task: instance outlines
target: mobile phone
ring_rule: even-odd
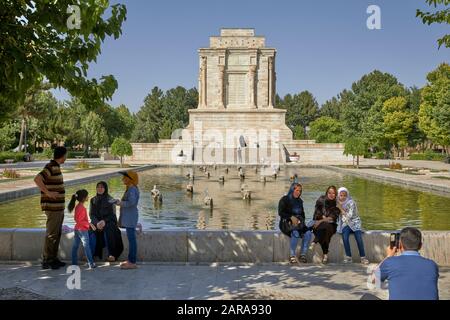
[[[399,245],[400,233],[396,232],[390,234],[390,247],[391,249],[395,247],[398,249]]]

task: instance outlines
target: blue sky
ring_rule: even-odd
[[[112,73],[118,81],[119,87],[110,102],[114,107],[123,103],[136,113],[142,105],[144,98],[155,85],[165,90],[181,85],[189,89],[197,85],[198,69],[198,47],[209,47],[209,37],[220,33],[222,27],[247,27],[255,29],[256,34],[266,36],[266,46],[277,48],[277,93],[282,96],[288,93],[297,93],[307,89],[312,92],[320,104],[336,95],[363,75],[376,69],[393,74],[406,86],[423,86],[426,82],[426,74],[442,62],[450,62],[450,49],[442,47],[438,51],[436,39],[449,32],[448,26],[437,25],[425,26],[415,15],[417,8],[429,9],[424,0],[367,1],[363,0],[306,1],[300,0],[229,0],[225,1],[205,0],[167,0],[163,1],[124,0],[111,2],[126,4],[128,12],[122,35],[118,40],[106,39],[96,63],[91,65],[89,76],[96,77]],[[365,12],[369,5],[378,5],[381,10],[381,30],[369,30],[365,24],[369,14]],[[64,92],[56,92],[57,99],[69,98]]]

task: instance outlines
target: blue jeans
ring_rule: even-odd
[[[298,242],[301,237],[300,233],[296,230],[295,230],[291,232],[290,249],[290,255],[295,257],[296,253],[296,249]],[[302,235],[303,240],[301,248],[300,255],[306,255],[306,253],[308,249],[309,244],[311,240],[312,235],[311,231],[308,231]]]
[[[363,241],[362,236],[362,232],[361,230],[353,231],[349,226],[345,226],[342,230],[342,234],[343,242],[345,250],[345,254],[350,257],[352,256],[349,238],[351,233],[353,233],[355,237],[357,244],[360,256],[361,257],[365,257],[365,253]]]
[[[84,248],[85,254],[87,259],[90,266],[94,265],[94,263],[90,247],[89,235],[89,231],[85,231],[75,230],[74,233],[75,234],[74,241],[72,249],[72,265],[77,265],[78,263],[78,250],[80,243],[81,242]]]
[[[92,231],[90,231],[89,234],[89,241],[91,252],[93,256],[95,255],[96,247],[96,233]]]
[[[137,252],[137,245],[136,234],[136,230],[133,226],[133,228],[128,228],[127,226],[126,231],[129,244],[129,250],[128,261],[131,263],[135,264],[137,259],[136,260]]]

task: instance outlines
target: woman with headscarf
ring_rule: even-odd
[[[293,264],[297,262],[296,253],[296,249],[300,238],[303,238],[299,261],[305,263],[307,263],[306,254],[311,237],[311,232],[305,227],[305,216],[303,204],[303,200],[301,199],[302,189],[302,185],[298,183],[293,183],[290,188],[288,194],[282,197],[279,202],[278,209],[278,213],[280,216],[280,230],[285,234],[291,238],[290,243],[290,255],[289,262]]]
[[[121,200],[117,200],[116,204],[121,207],[120,208],[119,226],[126,229],[127,236],[129,243],[129,251],[128,260],[121,263],[120,266],[123,269],[137,269],[137,251],[136,228],[138,224],[138,205],[140,194],[138,187],[138,181],[139,183],[138,175],[134,170],[130,170],[125,172],[120,172],[122,175],[122,181],[126,187],[125,192]]]
[[[313,230],[315,237],[312,244],[320,243],[323,253],[323,257],[322,261],[325,265],[328,261],[328,255],[329,245],[332,237],[336,232],[338,219],[340,211],[336,206],[336,197],[337,191],[335,186],[329,186],[326,191],[325,195],[320,196],[316,203],[313,218],[314,221]]]
[[[338,191],[338,201],[337,206],[341,212],[338,222],[337,232],[342,234],[342,236],[345,252],[344,263],[352,263],[352,257],[349,239],[351,233],[353,233],[355,237],[361,259],[361,264],[369,264],[369,260],[365,257],[365,253],[362,235],[362,226],[356,203],[352,198],[347,188],[341,187]]]
[[[97,184],[96,189],[97,195],[91,199],[89,215],[92,223],[96,226],[95,237],[95,245],[91,244],[94,247],[93,252],[93,256],[97,256],[102,260],[103,248],[106,247],[108,252],[108,261],[113,262],[117,260],[123,251],[123,244],[120,230],[118,227],[116,211],[114,204],[114,199],[108,194],[108,186],[106,182],[102,181]]]

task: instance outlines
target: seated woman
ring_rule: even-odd
[[[91,223],[96,226],[95,237],[95,245],[91,243],[91,245],[96,249],[93,249],[93,256],[97,256],[102,259],[103,248],[106,246],[108,253],[107,261],[112,262],[117,261],[123,250],[123,245],[121,233],[118,227],[116,214],[115,201],[108,193],[108,186],[106,182],[102,181],[97,184],[96,189],[97,193],[96,196],[91,199],[89,215],[90,215]]]
[[[337,206],[341,212],[338,222],[337,232],[342,234],[345,251],[344,263],[352,263],[352,257],[349,239],[351,233],[354,234],[357,244],[362,264],[369,264],[369,260],[365,257],[365,253],[362,235],[362,226],[357,207],[355,202],[352,198],[347,188],[343,187],[338,189],[338,201]]]
[[[337,222],[340,211],[336,206],[336,197],[337,191],[335,186],[329,186],[325,195],[320,196],[316,203],[313,218],[314,223],[313,230],[315,237],[313,244],[320,243],[323,253],[323,257],[322,261],[325,265],[328,261],[328,254],[329,244],[333,235],[336,233],[337,227]]]
[[[300,238],[303,238],[299,261],[305,263],[307,263],[306,254],[310,240],[312,236],[310,231],[305,226],[305,216],[303,204],[303,200],[301,199],[302,189],[302,185],[298,183],[293,183],[290,188],[288,194],[282,197],[279,202],[278,209],[278,213],[280,216],[280,230],[285,234],[291,238],[290,245],[290,263],[297,263],[296,254],[296,249]]]

